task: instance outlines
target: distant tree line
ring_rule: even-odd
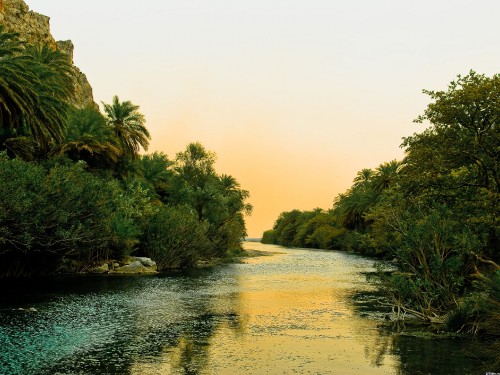
[[[74,79],[67,56],[44,45],[31,45],[20,42],[17,35],[0,30],[0,277],[19,277],[52,273],[61,269],[79,271],[103,260],[123,258],[131,254],[149,256],[156,260],[160,270],[193,266],[200,260],[226,257],[241,250],[241,242],[246,234],[244,216],[252,210],[246,201],[249,195],[232,176],[217,174],[214,168],[216,156],[198,143],[191,143],[172,160],[162,153],[140,155],[140,149],[148,150],[150,135],[138,106],[115,96],[110,104],[103,103],[104,114],[96,107],[76,108],[69,104],[74,91]]]
[[[430,126],[421,133],[411,135],[403,140],[405,155],[404,160],[384,163],[374,170],[365,168],[357,174],[350,189],[336,197],[330,210],[297,211],[283,212],[276,221],[273,229],[264,233],[262,242],[290,246],[345,250],[393,260],[398,270],[382,278],[381,286],[393,302],[395,310],[401,314],[408,313],[428,321],[445,322],[454,331],[476,333],[480,331],[489,335],[500,336],[500,242],[499,238],[500,176],[499,162],[500,144],[500,74],[489,77],[471,71],[467,76],[460,76],[443,91],[424,91],[432,100],[423,114],[416,119],[418,123],[428,122]]]

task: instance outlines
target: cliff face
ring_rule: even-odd
[[[90,105],[97,107],[93,99],[92,89],[86,77],[73,63],[73,53],[74,47],[72,41],[55,41],[50,31],[50,18],[46,16],[29,10],[28,5],[22,0],[0,0],[0,24],[4,26],[7,31],[19,33],[20,40],[30,43],[45,43],[55,49],[59,50],[67,55],[72,65],[75,78],[75,92],[72,104],[80,108]]]

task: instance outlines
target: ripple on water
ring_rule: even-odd
[[[372,260],[339,252],[292,250],[258,245],[260,249],[280,250],[281,254],[249,259],[246,264],[235,264],[188,272],[146,277],[113,277],[69,279],[42,289],[34,285],[25,290],[11,290],[17,297],[9,304],[4,297],[0,312],[0,374],[204,374],[364,373],[377,374],[412,374],[401,360],[414,342],[404,339],[399,341],[375,328],[383,313],[374,307],[379,298],[365,281],[363,273],[373,271]],[[16,310],[20,307],[34,307],[36,311]],[[418,361],[410,365],[414,371]]]

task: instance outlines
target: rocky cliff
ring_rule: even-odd
[[[73,63],[73,53],[74,47],[72,41],[55,41],[50,31],[50,18],[46,16],[29,10],[28,5],[22,0],[0,0],[0,24],[5,26],[6,30],[19,33],[19,38],[23,41],[30,43],[45,43],[52,47],[65,53],[68,57],[73,65],[73,70],[75,78],[75,93],[72,101],[74,105],[81,108],[88,105],[97,106],[93,99],[92,89],[86,77]]]

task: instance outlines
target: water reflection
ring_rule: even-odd
[[[272,256],[249,258],[245,264],[235,264],[190,272],[148,277],[128,277],[74,278],[45,285],[7,286],[0,308],[0,374],[264,374],[300,373],[339,374],[365,373],[384,374],[455,373],[449,359],[450,371],[444,371],[437,365],[449,352],[419,339],[398,336],[379,327],[384,321],[384,311],[375,309],[379,297],[365,281],[363,273],[373,270],[371,260],[339,252],[291,250],[251,243],[251,247],[280,253]]]
[[[186,369],[185,373],[192,373],[192,369],[202,368],[209,337],[220,323],[229,320],[231,327],[237,327],[238,321],[232,304],[236,301],[233,293],[223,300],[224,294],[211,291],[214,285],[223,284],[217,272],[201,271],[187,274],[157,277],[101,278],[69,279],[69,283],[53,283],[49,285],[27,285],[26,299],[22,298],[22,291],[11,288],[11,293],[3,300],[0,315],[0,346],[7,349],[0,352],[0,373],[5,374],[103,373],[118,374],[134,373],[139,365],[165,362],[170,348],[181,348],[177,367]],[[210,306],[220,304],[225,306],[223,312],[214,310]],[[37,289],[38,301],[32,304],[33,288]]]

